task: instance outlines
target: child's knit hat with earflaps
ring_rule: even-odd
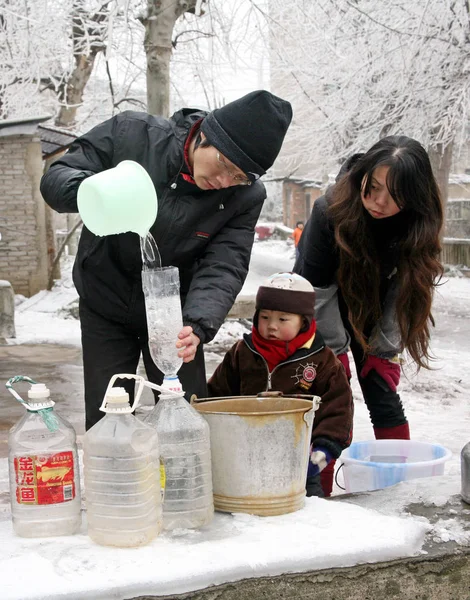
[[[302,315],[306,320],[309,327],[314,317],[315,293],[313,286],[306,279],[295,273],[289,272],[272,274],[263,285],[259,287],[256,298],[254,323],[257,328],[259,310],[263,309],[268,310],[272,310]]]

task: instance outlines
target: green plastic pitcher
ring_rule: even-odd
[[[85,226],[96,235],[103,236],[128,232],[134,232],[144,238],[154,223],[157,215],[157,197],[154,185],[147,171],[138,163],[130,160],[126,160],[121,162],[115,167],[96,174],[84,180],[78,190],[77,199],[79,212]]]

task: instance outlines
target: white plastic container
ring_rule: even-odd
[[[169,378],[165,377],[162,387],[175,391],[181,395],[161,393],[158,403],[144,421],[155,428],[158,434],[161,456],[165,470],[165,489],[163,507],[163,527],[167,530],[178,528],[198,528],[210,523],[213,518],[214,510],[212,491],[212,482],[210,436],[208,424],[184,398],[180,382],[177,377]],[[146,382],[149,387],[161,388]]]
[[[101,236],[116,234],[132,231],[143,237],[147,235],[157,216],[157,197],[155,187],[150,176],[144,167],[134,161],[124,160],[116,166],[86,178],[79,186],[77,197],[78,210],[85,226],[96,235]]]
[[[72,426],[53,409],[54,403],[50,398],[50,392],[44,384],[32,384],[28,394],[29,402],[25,403],[14,393],[27,407],[27,412],[9,432],[9,461],[10,491],[13,527],[16,534],[25,537],[43,537],[69,535],[76,533],[81,525],[81,505],[79,471],[76,441],[76,434]],[[14,379],[32,381],[27,378]]]
[[[109,546],[128,547],[140,546],[148,543],[161,531],[162,521],[162,509],[158,439],[156,431],[131,414],[138,402],[143,386],[143,382],[136,396],[133,406],[129,406],[129,397],[124,388],[110,387],[117,377],[130,377],[126,375],[116,375],[111,380],[101,408],[107,414],[87,432],[84,438],[84,473],[88,528],[88,534],[96,543]]]
[[[346,492],[358,492],[385,488],[400,482],[420,478],[443,475],[445,466],[445,462],[451,458],[451,451],[440,445],[410,440],[375,440],[354,443],[341,454]]]

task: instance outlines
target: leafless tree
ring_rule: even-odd
[[[139,18],[145,28],[145,36],[144,45],[147,61],[147,110],[153,114],[169,116],[170,87],[170,61],[173,49],[172,38],[175,25],[178,19],[186,13],[200,14],[204,0],[148,0]]]
[[[292,100],[294,107],[294,123],[290,130],[284,160],[291,165],[296,164],[311,175],[327,173],[348,155],[368,148],[383,135],[401,133],[419,139],[430,151],[443,192],[446,196],[452,148],[457,149],[467,138],[470,49],[469,4],[467,0],[395,0],[389,3],[370,0],[269,0],[269,10],[264,10],[253,0],[254,5],[263,13],[269,25],[273,88]]]

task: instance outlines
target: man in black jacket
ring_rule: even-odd
[[[123,160],[134,160],[146,169],[154,183],[158,198],[158,216],[150,231],[157,242],[163,266],[175,266],[179,268],[184,326],[177,343],[184,363],[178,374],[187,395],[206,396],[206,378],[202,345],[213,339],[236,298],[247,275],[255,227],[266,193],[264,186],[259,180],[276,159],[292,117],[290,103],[260,89],[209,113],[193,109],[182,109],[168,119],[143,113],[125,112],[109,119],[75,141],[65,156],[53,164],[41,181],[41,192],[47,203],[58,212],[77,212],[77,190],[85,178],[115,166]],[[80,297],[80,312],[85,388],[86,424],[87,430],[104,415],[99,410],[109,380],[115,373],[135,373],[141,353],[149,380],[159,384],[164,377],[150,358],[141,272],[142,267],[139,239],[135,232],[97,238],[84,225],[73,270],[74,282]],[[125,387],[133,398],[133,384],[128,380],[120,380],[116,384]]]

